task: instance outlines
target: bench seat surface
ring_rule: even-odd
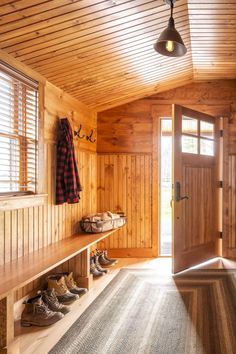
[[[7,295],[11,291],[15,290],[25,285],[59,265],[80,253],[89,247],[115,232],[117,229],[97,234],[84,234],[86,233],[77,234],[71,237],[64,239],[40,249],[11,262],[7,263],[0,267],[0,299]]]

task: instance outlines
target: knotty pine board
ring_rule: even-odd
[[[105,247],[112,249],[137,248],[152,248],[152,156],[149,154],[97,154],[98,164],[98,210],[124,211],[127,216],[127,225],[104,241]]]

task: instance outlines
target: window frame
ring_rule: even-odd
[[[214,124],[210,121],[208,121],[205,117],[201,118],[202,117],[197,118],[186,115],[182,115],[182,123],[184,118],[195,120],[197,121],[197,129],[196,134],[186,133],[188,132],[183,132],[183,128],[182,127],[181,137],[188,137],[193,138],[197,140],[197,151],[196,153],[183,151],[183,144],[181,141],[181,149],[182,153],[190,155],[191,154],[197,156],[214,157],[216,153],[216,149],[215,144],[216,137],[215,124]],[[212,136],[211,138],[204,136],[201,135],[201,127],[200,129],[201,122],[203,122],[214,125],[213,126],[213,131]],[[201,151],[201,140],[214,142],[213,143],[213,153],[212,155],[206,154],[202,154]]]
[[[5,192],[0,191],[0,196],[23,195],[33,195],[37,194],[38,176],[38,153],[39,143],[38,138],[39,116],[39,83],[10,67],[4,63],[0,62],[0,71],[7,76],[6,81],[9,76],[9,83],[12,87],[12,91],[10,95],[10,99],[13,108],[10,120],[13,124],[13,131],[9,132],[0,132],[0,136],[14,142],[9,144],[10,162],[10,172],[15,165],[11,164],[11,152],[15,140],[19,153],[19,176],[15,179],[15,183],[19,185],[19,190],[9,190]],[[33,139],[26,135],[28,121],[27,118],[27,87],[32,89],[35,95],[35,101],[31,101],[36,104],[35,109],[35,124],[32,128],[36,130]],[[35,170],[34,176],[35,180],[34,185],[34,191],[30,191],[28,188],[27,181],[29,177],[28,170],[28,165],[30,158],[26,152],[29,144],[33,144],[35,155],[33,161],[33,163]],[[10,173],[9,179],[9,183],[11,186],[12,177],[14,174]],[[22,125],[20,129],[18,125]],[[13,134],[15,130],[16,134]]]
[[[31,69],[24,66],[23,64],[2,55],[0,54],[0,61],[1,69],[6,66],[6,71],[8,70],[17,75],[17,72],[20,77],[24,77],[32,82],[33,81],[37,81],[38,85],[38,128],[38,144],[37,173],[37,181],[36,186],[35,193],[30,191],[2,192],[0,194],[0,211],[16,209],[17,208],[23,208],[33,206],[41,205],[47,203],[47,193],[45,193],[45,178],[44,155],[44,99],[46,80],[39,74],[38,74]],[[14,135],[14,139],[16,138]]]

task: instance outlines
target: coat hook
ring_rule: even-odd
[[[96,138],[92,140],[92,136],[93,136],[94,131],[92,128],[90,135],[87,135],[86,137],[87,141],[91,141],[89,142],[94,143],[96,142]]]
[[[82,139],[86,136],[85,135],[84,133],[81,137],[80,133],[82,128],[82,126],[80,123],[79,129],[76,131],[74,131],[74,136],[78,136],[78,138]]]

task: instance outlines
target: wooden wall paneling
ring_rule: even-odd
[[[23,211],[22,209],[18,209],[17,212],[17,242],[18,248],[17,257],[21,257],[23,254],[23,244],[24,240],[23,238],[24,234],[23,225]]]
[[[17,254],[18,254],[17,250],[18,246],[17,233],[17,210],[13,210],[12,212],[11,210],[11,235],[12,233],[11,242],[11,260],[13,260],[17,258]]]
[[[31,207],[27,210],[29,211],[28,217],[29,215],[28,223],[29,232],[28,230],[29,239],[29,247],[28,252],[30,253],[34,251],[34,236],[35,238],[34,229],[34,218],[33,207]]]
[[[10,262],[11,260],[11,211],[6,211],[5,214],[5,218],[4,222],[5,228],[4,232],[5,234],[5,241],[4,245],[5,253],[5,258],[4,256],[5,263]]]
[[[150,116],[145,112],[144,115],[138,111],[139,107],[137,107],[136,113],[122,113],[118,115],[114,112],[109,113],[109,112],[99,115],[98,135],[98,152],[102,152],[104,151],[113,153],[116,152],[118,153],[123,152],[150,152],[150,141],[152,138],[152,121]]]
[[[97,182],[96,169],[96,144],[91,144],[86,140],[80,141],[75,139],[75,146],[81,180],[84,189],[81,195],[81,200],[79,204],[75,205],[70,205],[66,204],[58,206],[55,205],[55,185],[57,125],[59,117],[68,117],[71,123],[73,129],[78,129],[79,125],[83,124],[83,133],[89,134],[92,129],[96,130],[96,114],[84,105],[51,84],[44,82],[41,88],[44,98],[41,103],[45,118],[45,122],[43,131],[44,139],[43,157],[45,168],[44,180],[41,186],[45,185],[44,193],[48,195],[46,204],[27,207],[3,211],[0,211],[0,255],[0,263],[3,264],[57,241],[70,236],[74,233],[78,231],[78,222],[83,215],[89,213],[96,211],[97,198],[96,191]],[[28,294],[33,292],[37,289],[44,283],[44,279],[40,278],[18,290],[15,294],[16,301]],[[74,268],[72,261],[64,265],[64,269]]]
[[[127,210],[125,211],[127,216],[127,224],[126,226],[127,230],[127,248],[132,248],[132,234],[133,230],[132,225],[132,221],[128,216],[131,215],[132,215],[132,173],[131,162],[132,156],[131,154],[127,154],[126,160],[127,166]]]
[[[119,201],[118,206],[119,204],[119,211],[124,211],[121,209],[127,210],[127,178],[128,180],[127,171],[127,154],[122,160],[121,158],[119,173],[120,174],[119,179],[121,181],[119,185],[119,191],[118,195]],[[122,229],[118,231],[119,242],[117,243],[120,245],[122,244],[124,248],[128,248],[127,235],[127,228],[122,228]]]
[[[152,220],[152,160],[150,154],[126,154],[98,154],[98,209],[102,211],[108,210],[115,211],[124,211],[127,216],[127,224],[112,237],[111,237],[104,243],[100,244],[100,247],[108,247],[110,252],[117,252],[117,255],[129,256],[129,254],[141,256],[142,255],[152,254],[151,250],[152,244],[152,230],[151,226]],[[143,253],[138,250],[143,249]]]
[[[155,197],[154,193],[155,191],[153,183],[155,182],[156,184],[156,180],[154,180],[154,165],[148,156],[144,156],[145,161],[145,165],[144,167],[146,172],[144,175],[144,194],[146,197],[144,201],[144,223],[143,221],[145,235],[149,235],[151,236],[147,238],[145,237],[143,241],[144,243],[144,248],[153,248],[153,256],[157,255],[155,247],[156,233],[154,229],[156,221],[156,219],[154,223],[155,214],[153,214],[153,209],[157,210],[155,203]],[[150,205],[154,206],[153,207],[151,213],[152,211],[152,219],[150,219],[150,216],[147,211],[150,210]]]

